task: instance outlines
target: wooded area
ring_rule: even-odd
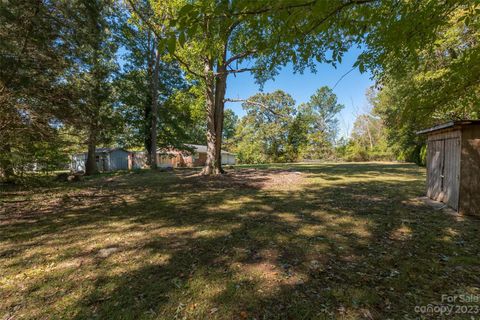
[[[0,11],[0,130],[0,175],[4,181],[12,181],[34,167],[49,171],[61,168],[72,152],[88,150],[86,175],[96,173],[95,149],[100,146],[130,147],[148,150],[150,167],[157,167],[153,156],[158,147],[180,147],[186,143],[206,144],[209,151],[203,174],[218,174],[223,172],[220,159],[222,147],[239,155],[239,159],[246,163],[276,162],[323,159],[371,160],[394,159],[424,163],[425,140],[415,135],[416,130],[448,120],[479,118],[480,31],[479,4],[475,1],[439,1],[399,2],[367,0],[303,1],[284,0],[240,1],[82,0],[64,1],[17,0],[2,1]],[[297,106],[287,92],[262,93],[241,99],[247,115],[239,120],[233,112],[224,108],[225,102],[236,100],[225,96],[229,76],[245,72],[253,73],[260,88],[286,65],[291,63],[296,73],[308,69],[315,71],[315,63],[338,64],[347,50],[355,45],[364,48],[354,65],[362,72],[369,70],[377,83],[368,93],[372,112],[358,116],[349,140],[337,140],[336,114],[342,109],[330,87],[319,88],[308,103]]]

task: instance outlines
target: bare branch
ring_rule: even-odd
[[[225,97],[224,102],[247,102],[255,104],[259,104],[261,103],[257,103],[257,102],[246,99],[238,99],[226,98]],[[262,104],[261,104],[262,106],[264,105]]]
[[[345,76],[346,76],[351,72],[357,68],[355,67],[353,67],[339,78],[332,88],[332,90],[335,89],[338,84],[342,81]]]

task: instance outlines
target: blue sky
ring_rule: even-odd
[[[273,81],[268,81],[264,87],[263,92],[271,92],[280,89],[290,94],[295,100],[297,105],[308,101],[310,96],[320,87],[326,85],[332,88],[340,78],[351,69],[361,49],[353,48],[345,54],[340,65],[335,68],[331,65],[323,64],[317,64],[317,73],[313,74],[307,71],[303,74],[294,74],[291,65],[287,65]],[[339,103],[343,104],[345,107],[338,117],[340,125],[340,136],[348,136],[353,126],[353,123],[357,115],[366,111],[368,106],[365,94],[366,90],[373,84],[370,73],[361,74],[357,68],[343,78],[334,89],[334,93],[337,95]],[[252,75],[248,73],[241,73],[236,76],[230,75],[227,84],[227,92],[226,97],[236,99],[245,99],[259,92],[259,86],[256,84]],[[225,107],[233,110],[237,115],[242,116],[245,114],[240,103],[227,102]]]

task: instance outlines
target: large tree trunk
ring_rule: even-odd
[[[89,133],[88,142],[87,141],[88,146],[87,159],[85,167],[85,173],[86,175],[90,175],[98,173],[98,169],[96,163],[96,133],[97,135],[95,128],[92,126]]]
[[[222,138],[225,94],[226,90],[226,81],[227,75],[225,66],[219,66],[217,69],[217,74],[215,78],[212,74],[211,64],[205,63],[206,85],[207,119],[207,157],[205,166],[202,171],[202,174],[207,175],[216,175],[224,173],[221,162],[221,152]]]
[[[157,48],[155,56],[155,67],[154,65],[151,93],[152,100],[151,117],[150,140],[150,153],[149,151],[150,159],[150,168],[155,170],[158,166],[157,161],[157,135],[158,113],[158,90],[160,53]]]

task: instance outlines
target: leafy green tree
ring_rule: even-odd
[[[184,119],[178,125],[183,134],[182,143],[188,143],[206,145],[206,139],[205,135],[206,127],[205,102],[202,94],[203,90],[201,86],[197,84],[193,84],[188,90],[177,91],[173,98],[169,100],[170,104],[173,108],[177,108],[181,107],[186,117],[178,117],[172,118],[172,122],[176,122],[175,119]]]
[[[143,144],[148,154],[148,162],[151,168],[157,168],[156,150],[158,146],[175,146],[182,142],[177,139],[184,135],[178,130],[180,125],[184,124],[185,110],[176,105],[170,108],[169,101],[177,90],[187,90],[188,85],[184,78],[180,69],[175,61],[165,59],[166,50],[157,35],[148,28],[135,12],[131,10],[125,10],[122,19],[120,39],[126,51],[123,57],[125,62],[122,74],[117,81],[120,98],[120,109],[124,118],[126,131],[122,137],[130,136],[124,143],[138,146]],[[134,8],[143,16],[152,16],[153,12],[149,1],[137,1]],[[170,134],[165,134],[168,130]]]
[[[329,87],[322,87],[311,96],[310,101],[299,106],[298,112],[292,97],[281,90],[266,94],[260,93],[244,101],[243,106],[247,113],[240,123],[235,140],[237,144],[236,150],[240,161],[246,161],[250,163],[259,162],[290,162],[302,159],[323,159],[334,155],[334,146],[338,125],[336,116],[344,106],[337,102],[336,96]]]
[[[396,95],[398,100],[402,100],[403,108],[403,114],[407,117],[413,113],[420,119],[424,118],[430,123],[447,119],[458,119],[470,117],[479,117],[479,93],[480,81],[477,76],[480,70],[477,62],[480,58],[480,48],[478,40],[480,36],[480,18],[478,14],[469,18],[468,7],[460,6],[446,17],[446,25],[440,27],[431,42],[416,50],[414,57],[402,59],[400,68],[398,58],[386,65],[387,69],[382,73],[381,86],[389,88],[391,95]],[[478,4],[476,9],[480,11]]]
[[[315,94],[311,96],[309,102],[299,106],[299,111],[297,117],[304,136],[299,147],[299,156],[304,159],[322,159],[327,158],[333,155],[334,145],[338,130],[338,120],[336,117],[340,111],[345,107],[338,103],[336,96],[329,87],[324,86],[318,89]]]
[[[292,62],[295,66],[295,70],[300,72],[309,67],[315,72],[314,61],[333,63],[341,60],[341,56],[356,39],[352,34],[358,33],[357,29],[361,19],[352,23],[361,14],[356,12],[357,7],[362,7],[367,1],[360,0],[347,2],[341,1],[247,1],[205,0],[192,3],[185,0],[176,1],[158,1],[152,2],[155,17],[142,16],[142,18],[158,36],[167,33],[166,41],[169,51],[182,66],[189,76],[202,83],[204,90],[207,119],[207,160],[203,174],[218,174],[222,172],[220,150],[222,142],[225,95],[228,75],[244,72],[253,72],[258,82],[262,83],[276,75],[280,67]],[[141,10],[136,10],[135,1],[129,0],[135,11],[141,15]],[[245,61],[253,61],[253,67],[245,67]]]
[[[239,159],[249,159],[248,162],[253,162],[254,159],[264,162],[264,160],[271,162],[283,162],[291,160],[288,155],[289,145],[289,130],[294,120],[294,116],[296,112],[295,106],[295,102],[291,96],[280,90],[270,93],[260,93],[253,96],[246,100],[242,105],[246,113],[239,126],[236,139],[240,143],[236,150],[239,155]],[[251,157],[254,151],[260,152],[261,157]],[[248,156],[244,155],[243,146],[247,147],[246,152]]]
[[[85,134],[87,147],[86,174],[92,174],[97,172],[95,153],[98,143],[106,142],[112,139],[112,131],[118,123],[118,117],[114,112],[112,86],[113,76],[118,67],[115,57],[118,46],[114,39],[116,24],[113,1],[107,0],[78,0],[64,3],[64,9],[70,13],[70,28],[71,50],[69,58],[74,62],[65,78],[75,95],[73,99],[74,113],[76,117],[69,122]]]
[[[253,126],[249,122],[249,118],[243,117],[240,121],[236,129],[235,142],[233,150],[237,156],[237,160],[241,163],[250,164],[267,163],[269,160],[265,151],[262,141],[258,139],[257,133]]]
[[[187,142],[200,142],[194,137],[199,135],[194,128],[202,125],[198,124],[199,120],[198,86],[191,82],[186,81],[176,61],[169,60],[165,55],[166,49],[162,47],[155,33],[152,32],[134,12],[127,12],[123,18],[121,40],[125,48],[123,73],[116,79],[116,86],[119,97],[119,104],[118,109],[122,115],[124,123],[124,131],[118,137],[122,145],[138,148],[143,144],[149,155],[148,160],[153,169],[156,165],[156,151],[157,147],[180,147]],[[148,1],[136,2],[136,10],[141,10],[142,15],[152,16],[152,10]],[[200,121],[204,120],[203,113]]]
[[[380,86],[388,85],[390,81],[403,81],[411,91],[410,100],[424,103],[423,109],[418,109],[412,104],[413,109],[423,115],[442,110],[448,110],[459,115],[472,108],[472,97],[477,96],[476,90],[471,90],[478,85],[478,51],[478,44],[480,21],[478,0],[443,2],[436,1],[400,2],[395,6],[390,6],[386,3],[376,8],[378,22],[371,25],[365,38],[367,45],[366,49],[359,57],[358,64],[371,69]],[[463,105],[463,110],[454,108]],[[410,101],[406,101],[407,109]],[[400,92],[406,89],[400,87]]]

